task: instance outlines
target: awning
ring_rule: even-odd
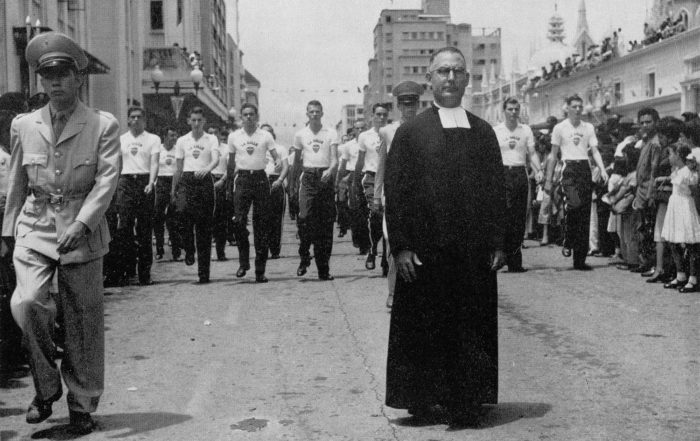
[[[13,29],[13,35],[15,43],[17,55],[23,57],[27,44],[27,26],[15,26]],[[88,65],[85,71],[89,74],[107,74],[111,68],[84,49],[84,52],[88,59]],[[52,31],[52,29],[48,27],[40,27],[39,29],[42,33]]]

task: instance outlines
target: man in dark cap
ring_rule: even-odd
[[[62,396],[61,376],[68,389],[67,400],[70,413],[69,431],[78,434],[90,433],[95,425],[89,413],[95,412],[104,387],[104,319],[102,275],[102,258],[107,253],[110,236],[104,214],[116,189],[120,166],[119,124],[111,114],[89,108],[79,101],[79,90],[84,82],[83,72],[87,65],[85,54],[75,42],[63,34],[51,32],[38,35],[29,42],[26,51],[27,62],[41,77],[41,85],[51,98],[47,106],[14,119],[11,129],[12,154],[10,163],[8,193],[2,232],[3,248],[14,248],[13,259],[17,274],[17,286],[12,299],[12,313],[23,332],[23,343],[28,353],[36,393],[25,418],[30,425],[40,423],[52,415],[52,403]],[[62,313],[65,332],[64,355],[60,368],[55,364],[54,325],[57,307]],[[49,293],[50,282],[57,271],[59,291],[53,298]]]
[[[420,104],[420,96],[424,90],[422,86],[412,81],[403,81],[393,88],[392,94],[397,98],[397,107],[401,115],[400,120],[392,123],[380,129],[379,134],[381,141],[378,153],[377,171],[375,176],[374,201],[372,208],[376,213],[383,213],[384,197],[384,180],[385,174],[386,158],[396,131],[400,125],[413,119],[417,114]],[[391,308],[393,301],[394,290],[396,281],[396,269],[395,262],[387,245],[388,265],[386,272],[388,279],[388,288],[389,292],[386,303],[387,307]],[[385,239],[387,239],[385,220],[383,223]]]

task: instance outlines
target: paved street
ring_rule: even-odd
[[[404,411],[384,407],[384,378],[389,315],[385,307],[386,283],[378,269],[370,273],[364,269],[364,256],[358,256],[348,237],[337,240],[330,266],[335,282],[317,282],[314,265],[304,278],[295,277],[297,258],[293,224],[287,220],[282,259],[268,262],[269,284],[254,284],[252,272],[244,279],[235,279],[237,261],[213,262],[211,285],[196,286],[196,267],[168,261],[154,263],[154,287],[111,290],[106,298],[107,353],[106,389],[96,417],[100,429],[84,439],[211,440],[616,440],[700,440],[700,294],[681,294],[643,283],[639,276],[608,267],[606,258],[589,259],[596,270],[590,273],[572,272],[556,247],[540,247],[530,240],[524,254],[529,273],[499,275],[500,375],[499,404],[491,409],[480,427],[454,430],[444,425],[413,426]],[[33,395],[30,377],[14,380],[9,389],[0,389],[0,440],[71,439],[65,430],[68,412],[64,400],[55,404],[53,417],[36,427],[24,423],[24,412]],[[234,249],[227,248],[229,257],[237,255]]]

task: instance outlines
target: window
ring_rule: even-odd
[[[385,68],[385,76],[388,77],[392,77],[393,73],[393,68],[389,67]]]
[[[442,32],[437,32],[437,39],[439,40],[443,40],[444,36],[444,33]]]
[[[418,37],[418,33],[416,32],[411,32],[411,39],[417,39]]]
[[[163,0],[157,1],[151,1],[150,6],[150,10],[151,30],[163,30],[164,26],[163,17]]]
[[[484,65],[486,64],[486,60],[484,59],[478,59],[476,64],[479,65]]]
[[[392,92],[393,86],[391,85],[386,85],[385,88],[387,94],[391,94]]]
[[[646,96],[649,97],[654,97],[655,95],[655,72],[651,72],[647,74],[646,79]]]
[[[421,69],[421,73],[427,73],[427,68],[428,70],[427,66],[422,66]]]
[[[411,72],[411,67],[409,66],[404,66],[404,74],[410,74]]]
[[[393,40],[392,35],[391,33],[387,33],[386,35],[385,33],[385,42],[389,44],[390,42],[391,44]]]
[[[624,99],[624,96],[622,87],[622,83],[618,81],[614,83],[614,98],[613,105],[617,105],[623,103]]]
[[[402,32],[402,39],[407,40],[410,38],[410,33],[408,32]]]
[[[424,32],[420,32],[419,34],[419,38],[421,39],[425,39],[426,37],[426,33]]]
[[[348,108],[346,109],[347,117],[350,118],[351,118],[355,116],[355,109],[353,108]]]
[[[391,16],[386,16],[385,18],[385,22],[387,23],[391,23]]]
[[[417,66],[413,66],[412,69],[412,73],[416,74],[419,73],[419,67]]]
[[[181,24],[183,16],[183,0],[177,0],[177,23],[178,25]]]

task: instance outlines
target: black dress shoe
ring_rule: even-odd
[[[224,255],[220,255],[222,256],[217,256],[217,261],[221,262],[228,261],[228,258]]]
[[[649,267],[641,266],[643,265],[639,265],[633,268],[630,268],[630,272],[635,273],[647,273],[645,272],[649,271]]]
[[[249,266],[241,265],[237,271],[236,276],[236,277],[240,278],[245,276],[248,269],[249,271],[250,267]]]
[[[328,274],[319,274],[318,279],[324,281],[330,281],[334,280],[334,277],[332,275]]]
[[[572,255],[572,249],[565,246],[564,248],[563,246],[561,252],[563,256],[568,258],[569,257]]]
[[[297,270],[297,271],[296,275],[300,277],[305,275],[307,271],[308,266],[309,265],[304,262],[301,262]]]
[[[664,283],[666,279],[666,278],[664,273],[660,273],[656,275],[647,279],[645,283]]]
[[[62,391],[60,388],[59,391],[53,396],[46,400],[41,400],[35,396],[28,408],[26,416],[26,422],[30,424],[36,424],[40,423],[48,418],[52,415],[52,403],[60,399],[62,395]]]
[[[680,288],[679,287],[679,292],[682,293],[690,293],[697,292],[699,291],[698,286],[698,284],[693,284],[689,282],[684,286]]]
[[[679,281],[675,279],[670,282],[664,284],[664,288],[667,289],[678,289],[684,285],[688,281]]]
[[[140,280],[139,283],[140,286],[149,286],[154,285],[155,282],[149,277]]]
[[[275,254],[271,254],[270,259],[278,259],[280,258],[280,254],[278,253],[273,253]]]
[[[174,261],[176,262],[181,260],[181,253],[178,249],[178,251],[173,251],[172,254],[172,261]]]
[[[268,281],[264,274],[256,274],[255,278],[255,282],[258,283],[267,283]]]
[[[647,271],[642,273],[641,274],[642,277],[650,277],[654,275],[656,271],[655,268],[652,268]]]
[[[573,267],[575,270],[584,271],[590,271],[594,269],[589,265],[584,263],[582,264],[578,264]]]
[[[366,259],[365,266],[367,270],[374,270],[376,266],[375,260],[376,256],[372,254],[368,254]]]
[[[186,254],[185,259],[185,264],[188,266],[194,265],[195,261],[195,256],[192,254]]]
[[[198,283],[201,284],[206,284],[210,283],[210,278],[206,276],[200,276],[199,279]]]
[[[67,430],[72,434],[79,435],[85,435],[90,433],[96,428],[96,424],[89,413],[70,410],[69,413],[69,425]]]
[[[159,261],[163,259],[163,253],[157,253],[154,260]]]
[[[509,268],[507,271],[507,272],[512,273],[523,273],[529,271],[525,268],[521,267],[517,267],[515,268]]]

